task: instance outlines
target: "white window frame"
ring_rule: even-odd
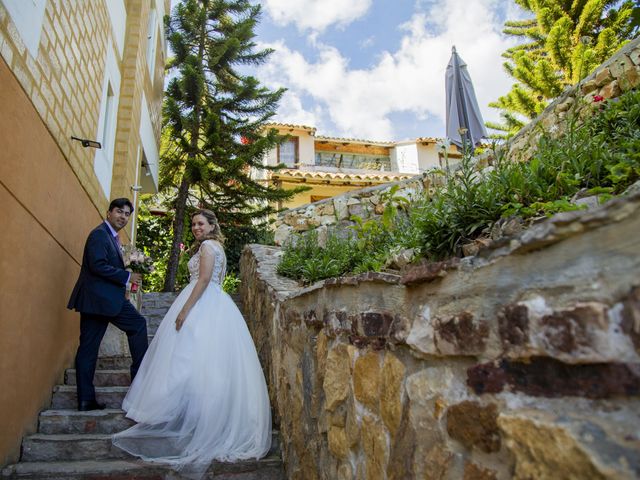
[[[44,21],[45,11],[47,0],[1,0],[8,12],[25,45],[31,56],[35,59],[37,55]]]
[[[157,22],[158,27],[161,37],[160,45],[162,49],[162,53],[166,58],[167,44],[166,46],[167,39],[166,39],[164,19],[165,15],[165,6],[163,0],[155,0],[155,6]]]
[[[159,158],[158,143],[148,107],[146,98],[143,91],[141,101],[141,112],[139,132],[143,152],[146,159],[148,172],[150,173],[157,192],[159,177]]]
[[[296,135],[286,139],[278,145],[277,155],[278,163],[283,164],[288,168],[295,168],[299,163],[299,139]],[[286,146],[288,146],[291,145],[293,149],[293,152],[288,152]],[[283,158],[288,154],[292,154],[292,158]]]
[[[147,45],[146,58],[149,71],[151,84],[153,85],[154,79],[154,72],[157,49],[157,33],[159,28],[155,1],[151,1],[148,23],[147,38]]]
[[[119,57],[121,60],[123,57],[123,53],[124,49],[126,28],[127,16],[124,0],[104,0],[108,12],[112,27],[112,29]]]
[[[101,107],[95,137],[101,144],[101,148],[96,150],[94,158],[94,172],[106,197],[110,199],[110,193],[113,171],[117,122],[121,77],[116,58],[112,48],[108,48],[105,61],[105,73],[103,83]]]

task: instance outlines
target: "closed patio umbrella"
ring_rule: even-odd
[[[464,141],[467,147],[476,146],[482,138],[488,136],[481,114],[467,66],[457,53],[453,45],[451,58],[447,66],[445,79],[446,95],[446,135],[452,143],[461,148],[463,147],[463,138],[460,131],[464,131]]]

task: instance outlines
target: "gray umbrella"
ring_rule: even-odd
[[[460,132],[461,129],[466,129],[464,143],[475,146],[479,143],[481,138],[488,136],[480,111],[466,63],[459,56],[454,45],[452,49],[452,55],[446,70],[445,84],[446,90],[446,136],[458,147],[463,147],[463,139]]]

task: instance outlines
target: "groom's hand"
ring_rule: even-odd
[[[130,279],[130,283],[140,285],[142,282],[142,274],[138,273],[131,273]]]

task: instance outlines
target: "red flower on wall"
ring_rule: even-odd
[[[594,103],[600,102],[605,100],[603,96],[599,95],[593,95],[593,99]]]
[[[242,145],[247,145],[251,143],[250,139],[244,136],[241,136],[240,140]]]

